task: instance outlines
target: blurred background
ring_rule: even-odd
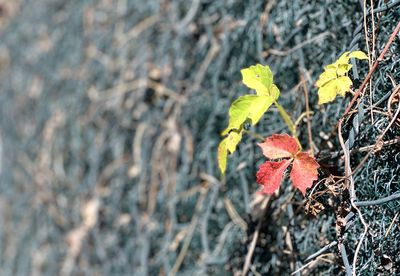
[[[340,192],[344,188],[329,181],[329,174],[342,175],[344,170],[335,126],[352,97],[339,98],[332,104],[318,106],[314,84],[324,65],[334,62],[345,50],[361,50],[369,54],[372,62],[353,62],[352,77],[357,88],[379,55],[400,19],[400,1],[331,1],[147,0],[90,0],[74,1],[52,0],[0,0],[0,275],[287,275],[301,269],[296,275],[340,275],[345,273],[342,257],[335,242],[343,242],[351,265],[363,227],[359,217],[355,216],[345,229],[337,230],[343,204],[349,201]],[[228,109],[233,100],[249,91],[241,82],[240,69],[256,63],[270,65],[281,94],[280,102],[295,120],[304,112],[308,94],[314,148],[321,165],[320,178],[325,180],[315,188],[322,196],[304,198],[285,181],[277,197],[256,196],[255,172],[264,159],[254,137],[247,135],[230,159],[225,179],[220,176],[216,160],[216,149],[228,120]],[[398,105],[392,93],[400,81],[400,39],[397,35],[355,111],[357,122],[353,119],[345,122],[344,136],[353,135],[350,148],[358,149],[373,144],[392,119]],[[369,227],[356,263],[359,275],[393,274],[400,273],[399,201],[393,200],[382,205],[364,206],[361,210]],[[399,121],[385,133],[384,141],[393,141],[370,156],[355,175],[356,195],[361,200],[372,200],[391,195],[400,189]],[[253,131],[263,136],[288,132],[276,109],[272,109]],[[304,147],[309,149],[306,119],[299,123],[299,134]],[[358,150],[352,157],[353,167],[358,165],[366,153]],[[305,259],[327,245],[332,245],[310,263]]]

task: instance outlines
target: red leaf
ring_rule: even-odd
[[[267,138],[266,138],[264,143],[260,143],[258,144],[262,150],[264,155],[270,159],[284,158],[288,158],[293,157],[300,151],[299,146],[295,138],[292,137],[287,134],[275,134]]]
[[[283,160],[279,162],[272,162],[268,161],[263,164],[259,167],[259,171],[257,172],[256,179],[257,183],[264,186],[262,193],[273,194],[279,187],[281,183],[284,172],[291,162],[291,160]]]
[[[290,177],[292,181],[294,186],[300,190],[304,196],[306,192],[306,189],[312,186],[314,180],[318,180],[318,173],[317,169],[319,168],[319,164],[315,160],[315,158],[310,156],[309,154],[304,152],[299,152],[295,157],[293,164],[292,170],[290,174]]]

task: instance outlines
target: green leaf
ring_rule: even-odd
[[[227,164],[227,158],[228,154],[227,149],[227,138],[225,138],[219,143],[217,155],[218,165],[221,172],[223,174],[225,173]]]
[[[261,91],[265,90],[267,93],[270,86],[271,86],[273,82],[273,78],[272,73],[269,67],[267,66],[262,66],[261,64],[257,64],[257,65],[246,68],[241,70],[242,78],[245,85],[252,89],[255,89],[258,93],[258,90]]]
[[[221,141],[218,147],[218,154],[217,152],[218,158],[218,163],[221,173],[224,174],[226,169],[228,153],[232,153],[231,154],[235,152],[236,148],[242,137],[243,130],[239,131],[241,132],[231,131],[228,136]]]
[[[318,80],[316,81],[316,85],[319,89],[318,90],[319,100],[318,104],[322,104],[333,101],[338,95],[345,96],[346,92],[350,91],[352,83],[351,79],[346,75],[353,66],[349,64],[350,58],[364,59],[368,59],[367,55],[361,51],[355,51],[351,52],[346,52],[341,55],[337,61],[324,67],[325,71],[320,75]]]
[[[278,88],[275,84],[272,84],[270,88],[269,94],[273,99],[275,101],[279,98],[280,94],[280,90]]]
[[[238,132],[234,131],[231,131],[227,137],[226,140],[226,147],[228,151],[232,154],[236,149],[237,145],[240,141],[242,137],[242,131]]]
[[[268,109],[274,101],[273,97],[268,96],[246,95],[240,97],[234,101],[229,110],[229,124],[227,128],[222,132],[222,135],[226,135],[232,130],[239,130],[244,122],[248,119],[250,119],[253,126],[259,121],[262,116]]]
[[[279,95],[279,90],[273,83],[273,76],[269,66],[265,66],[258,64],[241,70],[242,78],[245,85],[251,89],[256,90],[256,94],[260,96],[271,96],[276,100]]]
[[[273,82],[273,76],[269,67],[258,64],[241,70],[243,81],[243,83],[251,89],[256,90],[256,95],[245,95],[240,97],[233,102],[229,110],[229,122],[228,127],[220,134],[224,136],[227,135],[220,143],[218,147],[218,165],[223,175],[226,169],[228,154],[234,152],[242,137],[243,131],[243,125],[247,120],[253,125],[257,124],[263,115],[274,102],[279,98],[280,92],[277,86]]]

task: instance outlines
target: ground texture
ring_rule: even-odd
[[[343,122],[343,138],[347,143],[344,150],[340,144],[337,125],[352,97],[339,98],[332,104],[318,106],[314,84],[324,65],[331,63],[345,51],[359,49],[370,54],[371,62],[355,62],[351,73],[355,88],[359,87],[373,63],[382,51],[400,18],[400,1],[284,1],[140,0],[65,1],[61,0],[1,0],[0,8],[0,275],[219,275],[287,275],[298,270],[297,275],[342,275],[354,268],[359,275],[392,275],[400,273],[399,191],[400,187],[400,122],[396,117],[399,108],[400,60],[400,36],[396,36],[364,92]],[[247,135],[237,151],[230,157],[226,177],[221,179],[216,162],[216,149],[227,121],[228,108],[234,99],[249,91],[241,82],[240,69],[256,63],[269,64],[281,91],[281,102],[295,120],[306,110],[305,91],[308,95],[311,118],[300,120],[298,130],[304,148],[310,148],[307,124],[311,126],[313,148],[321,167],[318,185],[304,197],[284,181],[278,195],[267,197],[256,195],[255,171],[264,160],[253,136]],[[287,131],[276,110],[272,109],[253,131],[263,136]],[[347,180],[340,178],[350,166],[353,172]],[[387,202],[363,202],[392,196]],[[351,158],[348,164],[343,157],[348,152]]]

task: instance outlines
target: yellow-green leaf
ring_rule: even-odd
[[[227,135],[220,143],[218,147],[218,165],[223,175],[226,169],[228,154],[234,152],[242,137],[243,131],[243,125],[247,120],[253,125],[257,124],[263,115],[274,102],[279,98],[280,92],[277,86],[273,82],[273,76],[269,67],[258,64],[241,70],[244,85],[256,91],[256,95],[245,95],[240,97],[233,102],[229,110],[229,122],[228,127],[220,134],[224,136]]]
[[[220,143],[218,147],[218,164],[221,172],[223,175],[226,169],[228,153],[234,153],[238,144],[242,138],[243,130],[239,132],[235,131],[231,131],[226,138],[223,139]]]
[[[368,57],[364,52],[360,51],[354,51],[349,54],[349,58],[356,58],[361,60],[368,59]]]
[[[320,75],[318,81],[317,79],[316,85],[317,87],[321,87],[327,83],[328,82],[337,78],[336,70],[335,68],[331,68],[325,67],[325,71]]]
[[[254,125],[258,123],[258,122],[274,101],[272,97],[268,96],[257,96],[257,99],[252,99],[252,102],[248,117],[251,121],[251,124]]]
[[[343,53],[339,58],[334,64],[335,66],[336,64],[336,68],[339,64],[346,64],[348,63],[350,58],[349,55],[350,52],[346,51],[348,52]]]
[[[227,128],[222,132],[222,135],[226,135],[232,130],[239,130],[244,122],[248,119],[250,119],[253,126],[259,121],[262,116],[268,109],[274,101],[273,97],[267,96],[250,95],[246,95],[240,97],[234,101],[229,110],[229,124]]]
[[[226,170],[227,162],[227,158],[228,154],[227,149],[227,138],[225,138],[219,143],[217,155],[218,163],[219,168],[222,174],[224,174]]]
[[[347,76],[342,76],[338,78],[330,81],[318,89],[319,100],[318,104],[322,104],[333,101],[336,97],[337,95],[344,96],[346,92],[350,91],[350,90],[352,83],[351,79]]]
[[[317,88],[318,86],[319,104],[321,104],[333,101],[337,95],[345,96],[346,92],[350,91],[352,84],[352,80],[346,75],[353,66],[349,64],[350,58],[364,59],[368,59],[367,55],[361,51],[354,51],[352,52],[346,52],[341,55],[337,61],[324,67],[325,71],[321,74],[316,82]]]
[[[234,131],[231,131],[227,137],[226,140],[226,147],[228,151],[232,154],[236,149],[236,148],[242,137],[242,131],[238,132]]]
[[[322,104],[333,101],[336,97],[337,96],[336,85],[335,80],[331,80],[323,86],[318,89],[318,92],[319,100],[318,104]]]
[[[334,63],[332,64],[335,65],[337,68],[339,65],[348,64],[350,59],[351,58],[356,58],[361,60],[368,59],[368,57],[364,52],[360,51],[355,51],[351,52],[346,52],[341,55],[338,60]]]
[[[337,69],[336,72],[338,76],[342,76],[346,74],[352,67],[352,65],[350,64],[339,64]]]
[[[272,94],[276,92],[277,86],[272,87],[273,85],[273,75],[268,65],[264,66],[260,64],[246,68],[241,70],[243,82],[246,86],[252,89],[256,90],[257,95],[272,96]],[[271,91],[272,88],[276,91]]]
[[[335,81],[336,83],[337,88],[337,92],[339,95],[344,97],[346,92],[349,92],[352,85],[352,80],[347,76],[341,76]]]
[[[269,95],[275,100],[277,100],[278,99],[280,95],[280,91],[276,85],[274,84],[272,84],[270,88]]]

